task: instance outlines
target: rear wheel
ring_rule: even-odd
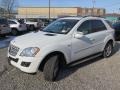
[[[12,29],[11,34],[12,32],[12,35],[16,36],[18,34],[18,30],[16,29]]]
[[[45,79],[49,81],[54,81],[56,78],[58,74],[60,67],[60,63],[58,59],[58,56],[56,55],[51,57],[50,57],[46,63],[44,67],[44,70],[43,71]]]
[[[29,31],[33,31],[35,29],[34,25],[30,25],[29,29],[31,30]]]
[[[106,58],[111,56],[112,54],[113,48],[113,44],[114,43],[110,42],[105,46],[103,53],[103,57]]]

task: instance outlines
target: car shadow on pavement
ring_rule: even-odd
[[[120,42],[117,42],[115,45],[113,52],[113,55],[119,52],[117,51],[120,51]]]
[[[60,70],[58,77],[56,80],[57,81],[59,81],[63,79],[68,77],[79,69],[91,64],[96,62],[102,59],[103,58],[100,57],[93,59],[83,62],[81,60],[79,61],[78,59],[78,64],[77,64],[70,66],[71,65],[68,66],[64,69]],[[82,62],[82,63],[81,64],[81,62]]]
[[[94,59],[93,59],[83,62],[80,60],[78,60],[78,64],[72,66],[68,66],[64,69],[61,70],[56,81],[59,81],[67,77],[68,77],[79,69],[91,64],[96,62],[100,60],[104,60],[103,57],[98,57]],[[115,47],[113,51],[113,55],[115,55],[120,49],[120,43],[116,43]],[[82,62],[82,63],[81,64],[81,62]]]

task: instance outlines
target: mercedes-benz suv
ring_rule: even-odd
[[[38,69],[42,70],[44,74],[45,79],[47,80],[54,81],[57,76],[60,68],[63,67],[68,64],[77,60],[84,59],[88,57],[96,56],[100,56],[101,55],[106,58],[111,56],[112,54],[113,48],[115,44],[114,37],[114,31],[105,20],[105,19],[98,17],[94,17],[91,16],[87,17],[71,17],[61,18],[55,21],[46,27],[41,31],[36,32],[32,32],[28,34],[21,36],[18,37],[11,41],[8,51],[8,53],[9,63],[23,71],[29,73],[34,73],[38,71]]]

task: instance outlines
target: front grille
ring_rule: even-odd
[[[13,56],[16,56],[19,50],[19,48],[13,45],[10,45],[9,50],[9,54]]]

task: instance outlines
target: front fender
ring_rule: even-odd
[[[71,60],[71,48],[70,48],[66,46],[66,48],[64,45],[64,47],[60,45],[58,46],[59,45],[55,46],[48,46],[41,49],[39,55],[41,55],[37,57],[40,57],[40,62],[42,62],[45,57],[51,53],[56,52],[62,52],[60,53],[64,54],[66,62],[67,63],[69,63]]]

